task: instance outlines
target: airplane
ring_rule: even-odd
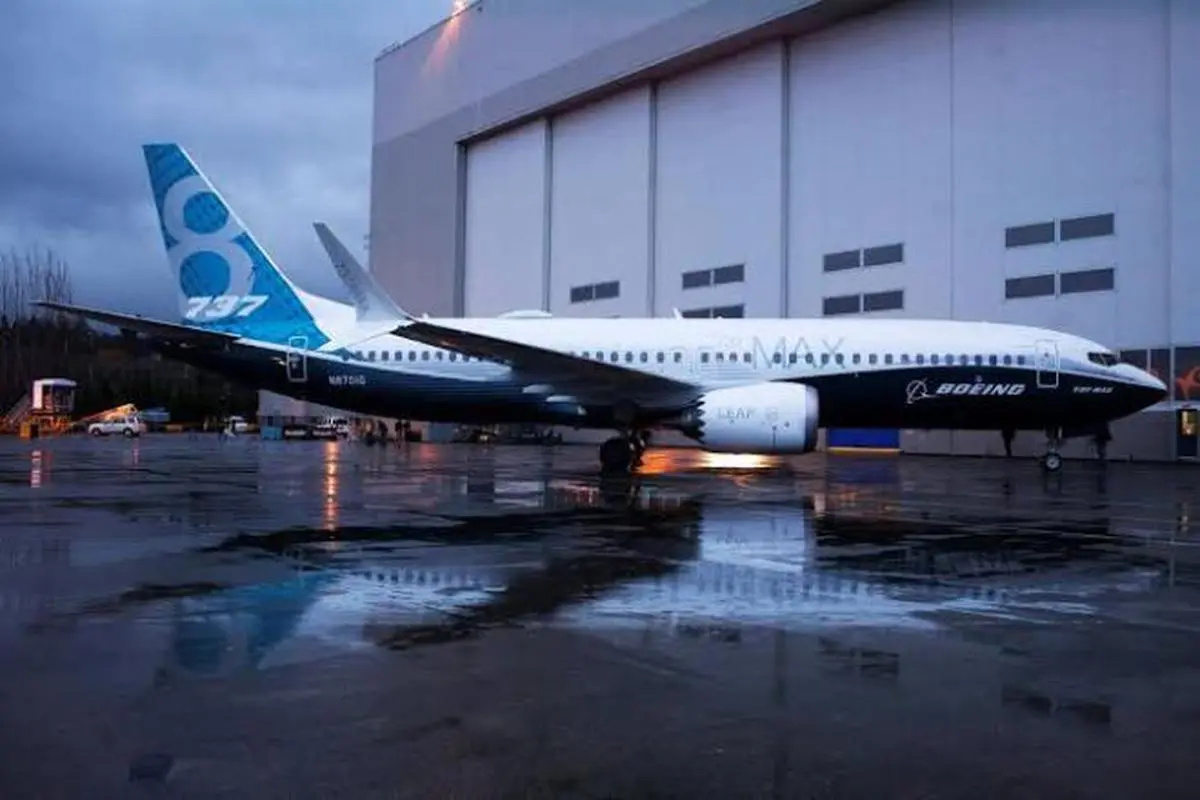
[[[1041,464],[1049,472],[1061,468],[1060,445],[1066,437],[1090,434],[1163,399],[1168,392],[1160,379],[1121,361],[1109,347],[1063,332],[1023,325],[935,319],[562,318],[535,311],[485,318],[417,318],[385,297],[366,296],[372,314],[303,291],[281,271],[181,145],[168,143],[142,146],[163,240],[179,288],[180,319],[171,321],[47,301],[37,305],[143,334],[164,356],[207,369],[244,385],[361,414],[437,422],[482,424],[533,423],[615,431],[599,448],[603,472],[635,471],[653,429],[676,430],[708,451],[783,455],[809,453],[817,447],[819,427],[1000,430],[1044,430],[1048,440]],[[352,258],[339,258],[338,275],[368,292],[371,276]]]

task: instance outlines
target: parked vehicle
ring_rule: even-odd
[[[145,431],[146,425],[136,416],[121,416],[105,420],[90,423],[87,428],[87,432],[93,436],[121,435],[128,438],[140,436]]]

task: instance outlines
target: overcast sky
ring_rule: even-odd
[[[77,302],[139,312],[175,311],[175,291],[158,231],[141,150],[142,142],[175,140],[185,146],[270,253],[307,289],[340,297],[339,286],[310,225],[322,219],[358,254],[368,229],[370,135],[373,58],[390,43],[408,38],[449,14],[452,0],[63,0],[0,0],[0,249],[49,246],[70,262]]]

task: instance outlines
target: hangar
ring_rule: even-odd
[[[481,0],[376,58],[370,232],[370,268],[400,303],[418,314],[485,316],[532,308],[570,316],[692,316],[807,317],[838,315],[953,318],[1015,322],[1057,328],[1108,343],[1173,386],[1172,399],[1115,426],[1109,456],[1166,459],[1196,455],[1195,405],[1200,405],[1200,109],[1200,5],[1189,0],[1050,4],[1034,0]],[[1000,452],[999,435],[966,432],[895,431],[878,434],[905,452]],[[1021,435],[1015,450],[1040,453],[1041,437]]]

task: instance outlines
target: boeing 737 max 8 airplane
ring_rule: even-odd
[[[814,450],[818,427],[1041,430],[1047,433],[1046,469],[1059,469],[1058,445],[1064,436],[1092,432],[1165,398],[1165,384],[1095,342],[1056,331],[1017,325],[941,320],[887,319],[571,319],[536,313],[495,318],[417,318],[397,307],[332,235],[321,238],[356,302],[351,306],[311,295],[297,287],[273,262],[200,170],[178,144],[145,145],[144,152],[167,255],[180,289],[180,320],[168,321],[50,302],[42,306],[145,334],[163,354],[250,386],[363,414],[439,422],[481,424],[528,422],[617,431],[599,451],[604,469],[627,470],[638,462],[648,430],[674,428],[711,451],[792,454]]]

